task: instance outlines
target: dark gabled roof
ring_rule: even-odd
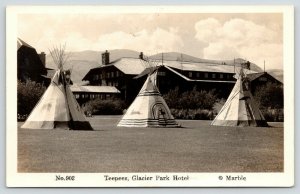
[[[21,39],[19,38],[17,38],[17,48],[18,50],[21,46],[25,46],[33,49],[35,48],[33,47]]]
[[[121,58],[112,62],[107,65],[102,65],[99,67],[98,67],[91,69],[90,70],[84,77],[82,80],[86,80],[89,74],[98,69],[100,69],[113,66],[114,67],[115,67],[125,74],[130,75],[138,75],[141,73],[150,66],[149,63],[144,60],[136,58],[130,58],[124,57],[126,58]]]
[[[240,71],[241,67],[230,65],[218,64],[214,63],[202,62],[189,62],[171,61],[164,61],[164,65],[167,66],[181,70],[186,71],[196,71],[203,72],[222,73],[235,73]],[[245,69],[244,69],[246,74],[252,73],[256,73],[256,71]]]
[[[252,81],[256,79],[265,74],[265,72],[262,72],[258,73],[252,73],[247,75],[247,78],[250,80],[248,81]]]
[[[93,70],[97,68],[93,68],[91,69],[90,69],[82,79],[82,81],[88,80],[87,79],[91,73],[91,72],[95,71]]]
[[[208,82],[223,83],[234,83],[237,81],[233,81],[217,80],[203,80],[191,79],[182,74],[171,68],[167,66],[164,66],[171,71],[187,81],[198,82]]]
[[[250,82],[251,80],[251,82],[264,75],[267,75],[273,78],[279,82],[282,83],[282,82],[275,77],[271,75],[266,72],[261,72],[259,73],[255,73],[247,74],[247,78],[248,78]]]
[[[161,67],[164,67],[162,66],[151,66],[153,67],[149,67],[145,69],[143,70],[145,71],[143,71],[138,75],[133,78],[136,79],[137,79],[144,76],[149,74],[153,72]]]
[[[154,67],[159,65],[137,58],[130,58],[124,57],[112,62],[107,65],[103,65],[99,67],[92,69],[86,74],[82,80],[87,80],[88,75],[94,71],[103,68],[113,66],[115,67],[125,74],[130,75],[138,75],[134,78],[142,77],[144,75]],[[242,67],[235,67],[232,65],[228,65],[203,62],[183,62],[177,61],[165,60],[160,66],[169,67],[170,70],[176,69],[186,71],[212,72],[219,73],[234,73],[239,71]],[[245,69],[246,74],[258,73],[252,70],[251,70]],[[176,74],[186,78],[184,79],[192,81],[197,81],[187,78],[179,72],[176,72]],[[223,80],[219,82],[224,82]],[[204,80],[199,80],[202,81]]]

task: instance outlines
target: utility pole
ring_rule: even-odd
[[[234,59],[234,63],[233,61],[234,69],[234,73],[236,73],[235,70],[235,57]]]
[[[181,70],[183,73],[183,66],[182,64],[183,60],[183,56],[181,52]]]

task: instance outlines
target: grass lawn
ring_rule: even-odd
[[[18,171],[21,172],[283,172],[283,123],[269,123],[272,127],[266,128],[244,127],[222,127],[210,126],[210,121],[203,121],[181,120],[177,121],[185,128],[127,128],[115,127],[120,118],[119,116],[97,116],[89,119],[95,131],[42,130],[18,129]]]

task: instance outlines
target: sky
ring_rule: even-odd
[[[89,50],[100,51],[118,49],[129,49],[151,55],[163,52],[179,52],[201,58],[209,59],[224,60],[238,58],[242,58],[255,63],[262,68],[266,63],[266,69],[283,69],[283,21],[282,14],[278,13],[221,13],[161,13],[139,14],[116,14],[18,14],[18,37],[22,39],[35,48],[39,52],[44,52],[48,53],[53,46],[66,43],[68,51],[82,51]]]

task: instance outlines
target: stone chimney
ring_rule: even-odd
[[[46,63],[46,54],[44,52],[40,52],[42,53],[38,54],[41,61],[44,67],[45,67]]]
[[[142,59],[143,61],[144,57],[143,52],[140,52],[139,59]]]
[[[110,60],[110,54],[107,50],[103,53],[102,54],[102,65],[106,65],[109,64]]]

